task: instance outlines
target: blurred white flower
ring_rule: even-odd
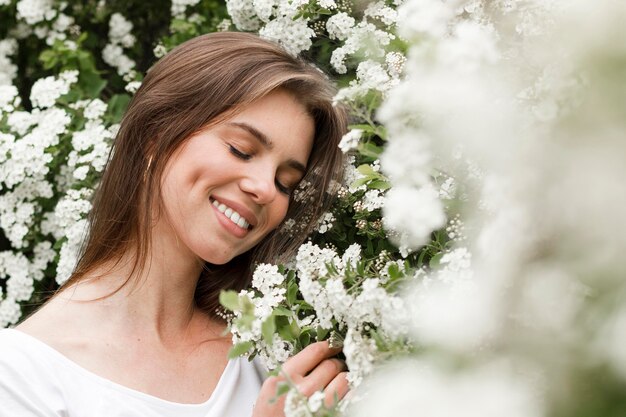
[[[408,186],[396,185],[385,194],[386,201],[383,210],[385,227],[389,230],[403,233],[399,238],[401,244],[414,248],[424,245],[429,239],[431,233],[445,225],[446,218],[443,206],[436,191],[430,185],[418,189]]]

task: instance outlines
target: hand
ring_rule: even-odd
[[[263,384],[253,412],[253,417],[284,417],[284,394],[273,403],[269,403],[276,395],[277,389],[280,383],[286,380],[285,375],[294,383],[302,394],[308,397],[320,390],[324,390],[326,407],[334,405],[335,393],[339,399],[344,397],[348,391],[347,373],[345,364],[342,360],[331,357],[340,352],[341,348],[330,348],[327,341],[313,343],[284,363],[280,375],[269,377]]]

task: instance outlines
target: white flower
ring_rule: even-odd
[[[103,116],[107,109],[107,105],[102,100],[98,99],[93,99],[87,106],[84,111],[84,116],[88,119],[92,120],[97,119]]]
[[[58,98],[68,93],[71,85],[77,81],[78,71],[65,71],[56,78],[52,76],[37,80],[33,85],[31,90],[30,99],[33,105],[42,109],[53,106]]]
[[[309,397],[308,402],[308,407],[310,411],[314,413],[318,411],[321,407],[325,398],[325,393],[322,391],[317,391]]]
[[[395,52],[390,52],[386,54],[385,61],[387,66],[387,70],[390,75],[395,78],[399,77],[403,72],[406,61],[406,57],[400,53],[393,51]]]
[[[102,52],[102,56],[104,61],[109,65],[116,68],[119,75],[123,75],[128,73],[135,67],[135,63],[127,56],[123,52],[122,48],[118,45],[113,44],[109,43],[105,47]]]
[[[378,351],[374,341],[361,335],[360,331],[350,328],[347,332],[344,342],[343,349],[346,359],[346,363],[350,371],[347,378],[349,383],[352,388],[358,387],[366,376],[372,372]]]
[[[256,15],[256,11],[252,1],[246,0],[226,0],[226,5],[228,13],[237,29],[244,31],[255,31],[259,29],[261,25],[261,21]]]
[[[377,417],[383,415],[399,417],[411,417],[416,415],[416,409],[421,414],[431,417],[469,416],[474,417],[499,417],[504,415],[512,417],[540,417],[544,416],[539,395],[526,376],[514,373],[501,363],[490,363],[481,367],[452,372],[441,366],[432,366],[438,362],[420,362],[413,360],[404,360],[392,364],[379,371],[364,387],[367,393],[360,402],[356,403],[351,415],[361,417]]]
[[[73,174],[74,178],[80,181],[80,180],[84,180],[86,178],[89,171],[89,166],[83,166],[85,165],[78,167],[74,170]]]
[[[285,276],[280,273],[276,265],[266,264],[261,264],[255,268],[252,279],[252,286],[257,289],[263,294],[269,294],[277,287],[283,284],[285,280]]]
[[[153,53],[156,58],[160,58],[166,55],[167,51],[167,49],[163,44],[159,43],[153,50]]]
[[[355,23],[355,19],[344,12],[340,12],[329,17],[326,23],[326,28],[330,38],[333,39],[337,39],[341,41],[345,40],[350,34],[350,30],[354,27]]]
[[[369,57],[381,57],[385,55],[385,48],[395,37],[394,35],[385,31],[379,29],[374,25],[365,21],[362,21],[352,28],[349,33],[342,46],[337,48],[332,52],[330,61],[331,65],[338,73],[342,74],[347,71],[345,60],[365,47],[365,55]],[[333,30],[342,30],[338,25],[337,29],[333,28]]]
[[[280,43],[287,51],[294,55],[296,55],[302,51],[308,50],[312,44],[311,38],[315,36],[315,32],[309,27],[306,20],[301,18],[294,20],[288,17],[279,17],[267,23],[264,27],[259,30],[259,35],[264,38]]]
[[[17,88],[12,85],[0,85],[0,115],[3,112],[11,113],[20,103],[20,100]]]
[[[56,13],[54,9],[52,0],[21,0],[17,2],[17,17],[24,20],[28,25],[34,25],[45,20],[52,20],[52,19]]]
[[[285,399],[284,408],[285,417],[312,417],[311,413],[308,409],[308,402],[307,397],[302,394],[296,389],[290,389],[286,395]]]
[[[76,265],[80,249],[88,228],[87,220],[81,218],[66,229],[66,233],[67,241],[62,246],[59,255],[59,260],[57,266],[57,271],[56,281],[60,286],[69,279]]]
[[[433,231],[444,226],[446,222],[446,218],[443,206],[436,191],[432,187],[426,186],[418,189],[411,187],[396,185],[386,193],[386,201],[383,211],[384,215],[383,220],[386,227],[394,231],[403,232],[400,237],[400,243],[415,248],[425,245]]]
[[[182,17],[188,7],[197,5],[201,0],[173,0],[171,6],[171,12],[172,16],[177,17]]]
[[[371,89],[383,92],[388,91],[392,84],[390,84],[391,78],[387,72],[380,63],[371,60],[367,60],[360,63],[357,68],[357,77],[363,89]]]
[[[352,129],[342,137],[340,142],[339,147],[344,154],[351,150],[357,148],[363,132],[361,129]]]
[[[131,82],[130,82],[126,85],[125,90],[130,93],[133,94],[137,92],[142,83],[141,81],[133,81]]]
[[[398,23],[400,35],[407,39],[411,39],[426,35],[427,37],[439,38],[443,37],[447,30],[449,22],[454,16],[454,8],[449,4],[440,0],[407,0],[398,10]]]
[[[366,210],[370,212],[383,207],[385,200],[380,190],[372,189],[374,190],[368,190],[365,194],[362,201],[363,206]]]
[[[9,325],[17,323],[21,316],[21,309],[19,304],[12,298],[6,298],[0,301],[0,328],[6,327]]]
[[[353,243],[347,248],[342,256],[342,263],[347,266],[347,265],[351,265],[353,268],[356,267],[357,262],[361,259],[361,246],[357,243]]]
[[[323,214],[322,215],[318,221],[317,229],[318,233],[323,234],[325,233],[333,227],[333,222],[336,220],[334,216],[331,212],[327,212]]]
[[[397,17],[397,11],[390,7],[386,5],[384,1],[379,1],[374,3],[369,4],[364,13],[366,17],[367,16],[377,18],[386,25],[390,26],[396,23]]]
[[[112,14],[109,23],[109,39],[112,44],[119,44],[126,48],[132,47],[135,43],[135,37],[131,33],[133,27],[132,23],[125,18],[122,14],[115,12],[117,13]]]
[[[358,180],[365,177],[358,170],[354,165],[354,155],[353,157],[348,158],[344,167],[344,183],[347,187],[350,193],[355,193],[356,191],[365,190],[367,185],[361,185],[357,187],[353,187],[353,184]]]
[[[381,157],[381,166],[383,171],[391,180],[395,184],[412,184],[417,186],[421,186],[429,184],[431,180],[432,166],[431,168],[432,153],[430,147],[430,140],[421,131],[413,132],[407,131],[399,134],[392,133]]]

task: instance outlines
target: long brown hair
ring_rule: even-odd
[[[330,201],[328,190],[333,181],[339,179],[343,160],[338,144],[347,124],[345,111],[331,102],[335,92],[331,81],[317,68],[300,58],[292,56],[278,46],[254,35],[234,32],[223,32],[204,35],[185,42],[166,55],[151,68],[127,109],[114,143],[112,152],[95,195],[89,219],[90,228],[75,270],[65,286],[78,282],[95,269],[109,263],[118,264],[125,253],[133,253],[132,272],[123,285],[127,284],[134,273],[143,271],[149,259],[153,201],[160,201],[160,180],[167,161],[181,144],[199,130],[221,122],[234,115],[247,105],[277,89],[288,90],[307,110],[315,123],[315,136],[306,174],[300,184],[307,184],[304,198],[292,198],[286,218],[298,225],[297,233],[280,233],[279,229],[272,232],[254,248],[223,265],[205,264],[196,289],[195,299],[198,306],[213,316],[217,306],[220,289],[242,289],[249,283],[252,266],[258,262],[282,262],[292,255],[314,227],[319,216],[329,207]]]

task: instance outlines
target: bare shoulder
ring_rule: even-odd
[[[60,297],[54,297],[46,303],[31,315],[15,327],[18,330],[38,339],[43,342],[53,347],[57,348],[61,346],[66,335],[71,334],[81,334],[79,326],[80,316],[73,305],[65,302]]]

